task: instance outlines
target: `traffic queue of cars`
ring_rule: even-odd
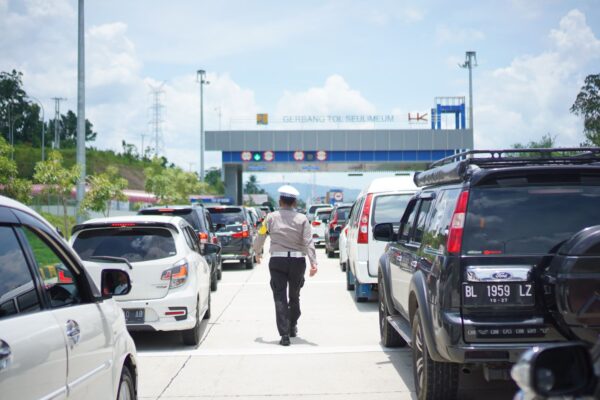
[[[380,342],[387,347],[412,347],[413,373],[417,399],[457,399],[460,372],[481,371],[486,381],[508,380],[512,377],[522,389],[517,399],[570,398],[600,398],[600,296],[600,207],[600,149],[529,149],[504,151],[470,151],[438,161],[427,170],[410,177],[411,185],[376,180],[360,194],[340,235],[340,264],[347,276],[347,288],[354,291],[357,302],[369,299],[373,288],[378,290]]]
[[[33,210],[13,200],[0,196],[0,339],[0,399],[53,399],[74,398],[124,400],[136,399],[138,379],[136,348],[129,331],[179,331],[185,345],[196,346],[200,343],[200,322],[211,315],[211,292],[217,289],[215,282],[221,277],[223,260],[240,260],[250,269],[254,264],[254,255],[251,251],[259,219],[265,217],[264,210],[247,207],[205,207],[201,205],[157,207],[141,210],[137,216],[92,219],[74,227],[70,243],[66,242],[58,231]]]

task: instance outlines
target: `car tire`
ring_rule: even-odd
[[[385,299],[384,285],[382,281],[382,275],[380,271],[378,275],[379,313],[379,320],[380,336],[382,345],[389,348],[402,347],[406,346],[406,342],[398,332],[392,327],[387,319],[390,316]]]
[[[196,322],[194,327],[188,330],[185,330],[181,332],[183,343],[188,346],[197,346],[200,341],[200,327],[199,304],[199,300],[196,307]]]
[[[207,320],[210,319],[211,315],[211,295],[209,291],[208,302],[208,306],[206,311],[203,317],[203,320]]]
[[[121,375],[118,390],[117,396],[117,400],[136,400],[135,386],[133,377],[128,367],[124,366]]]
[[[346,268],[346,289],[349,291],[351,291],[355,289],[355,286],[352,282],[351,284],[350,274],[351,276],[351,271],[348,265]]]
[[[424,333],[419,311],[417,310],[413,318],[412,325],[412,342],[413,368],[414,384],[418,400],[450,399],[457,399],[459,373],[459,365],[455,363],[447,363],[434,361],[430,358],[424,337]]]
[[[255,264],[254,261],[254,257],[248,257],[250,258],[246,259],[245,264],[246,269],[253,269]]]
[[[344,262],[340,262],[340,267],[342,272],[346,272],[346,263]]]
[[[331,250],[327,250],[329,249],[325,250],[327,251],[327,257],[330,258],[334,258],[335,256],[335,251]]]
[[[220,262],[218,266],[217,275],[217,279],[220,280],[222,279],[222,262]]]

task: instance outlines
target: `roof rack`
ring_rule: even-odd
[[[469,166],[475,166],[479,168],[497,168],[536,165],[574,165],[600,163],[600,147],[589,147],[585,148],[559,148],[525,149],[481,150],[472,150],[456,154],[439,160],[430,164],[427,170],[415,175],[414,180],[416,185],[420,187],[435,184],[455,182],[464,180],[468,172],[473,169]]]

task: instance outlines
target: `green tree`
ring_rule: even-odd
[[[571,106],[570,111],[575,114],[583,117],[584,121],[584,132],[587,142],[583,145],[589,145],[600,146],[600,74],[586,76],[584,84],[573,105]]]
[[[248,180],[245,185],[244,190],[245,194],[264,194],[265,190],[260,187],[257,177],[254,175],[250,175],[249,179]]]
[[[224,194],[225,190],[224,183],[221,178],[221,169],[216,168],[212,168],[208,170],[205,176],[205,181],[208,185],[210,190],[215,194]]]
[[[128,183],[126,179],[122,178],[119,174],[118,168],[114,166],[108,166],[106,171],[95,176],[88,177],[88,181],[89,187],[82,203],[82,208],[89,210],[100,212],[107,218],[110,213],[110,201],[126,201],[127,199],[123,191],[127,187]]]
[[[61,114],[59,124],[60,148],[72,148],[76,147],[77,137],[77,114],[70,110],[69,109],[66,114]],[[85,142],[95,141],[97,134],[93,129],[93,124],[86,118],[85,127]],[[48,121],[47,129],[48,137],[52,142],[54,139],[55,125],[56,121],[53,119]]]
[[[541,139],[537,141],[531,141],[526,144],[516,143],[512,145],[512,148],[517,149],[525,149],[530,148],[534,149],[551,148],[555,147],[556,137],[551,136],[548,132],[548,134],[543,135]]]
[[[4,138],[0,136],[0,185],[2,185],[1,193],[6,196],[14,199],[23,203],[28,203],[31,199],[31,183],[30,181],[18,178],[18,171],[16,162],[11,159],[12,147],[8,144]]]
[[[160,203],[165,204],[189,203],[189,197],[193,194],[205,194],[210,192],[208,184],[199,182],[198,177],[195,173],[183,171],[180,167],[164,167],[164,158],[154,158],[150,166],[145,169],[146,180],[145,189],[155,195]]]
[[[57,196],[63,208],[64,235],[68,235],[68,220],[67,207],[72,191],[78,180],[80,175],[80,167],[76,164],[69,168],[63,167],[63,159],[61,153],[57,151],[50,151],[47,161],[40,161],[35,165],[34,174],[34,181],[41,184],[45,185],[44,191],[49,194]]]

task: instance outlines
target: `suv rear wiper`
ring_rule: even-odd
[[[104,260],[109,261],[125,263],[132,271],[133,268],[131,264],[127,259],[123,257],[105,256],[91,256],[90,259]]]

